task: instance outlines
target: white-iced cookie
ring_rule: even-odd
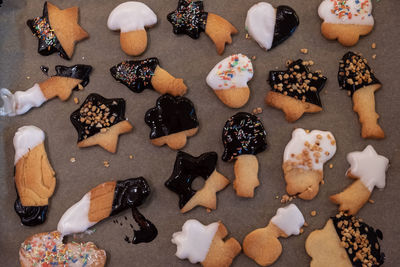
[[[382,189],[385,187],[386,179],[386,174],[389,164],[389,160],[385,157],[377,154],[372,146],[368,145],[362,152],[358,151],[349,153],[347,156],[347,160],[351,166],[347,171],[346,175],[351,178],[356,179],[356,181],[342,192],[330,197],[331,201],[340,205],[339,210],[348,212],[348,214],[352,215],[356,214],[359,210],[369,199],[374,187]]]
[[[212,88],[220,100],[226,105],[233,108],[239,108],[246,104],[250,95],[250,90],[247,84],[253,77],[253,67],[251,61],[247,56],[240,54],[235,54],[224,59],[220,62],[211,70],[206,79],[207,84]]]
[[[122,50],[128,55],[137,56],[143,53],[147,46],[147,35],[145,27],[151,27],[157,23],[157,16],[147,5],[141,2],[129,1],[119,5],[113,9],[108,18],[107,25],[109,29],[115,31],[120,29],[120,42]]]
[[[357,43],[360,35],[366,35],[372,31],[374,23],[374,19],[372,15],[372,1],[368,0],[346,0],[342,1],[325,0],[319,5],[318,12],[320,18],[324,20],[321,27],[322,34],[328,39],[332,40],[337,39],[343,46],[352,46]]]
[[[298,195],[300,198],[309,200],[313,198],[318,194],[319,186],[323,179],[323,167],[324,163],[331,159],[334,155],[336,151],[336,142],[332,133],[328,131],[324,131],[314,130],[310,132],[298,127],[292,134],[292,138],[285,148],[282,167],[284,172],[285,179],[287,184],[286,189],[289,195]]]
[[[174,233],[171,242],[177,245],[177,249],[176,256],[181,259],[187,259],[194,264],[199,262],[204,266],[229,266],[240,251],[242,246],[233,238],[231,238],[226,242],[223,240],[228,233],[224,225],[220,222],[216,222],[205,226],[198,221],[193,219],[191,219],[186,221],[182,227],[182,231]]]

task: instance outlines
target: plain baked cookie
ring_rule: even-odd
[[[328,131],[312,130],[314,131],[306,131],[301,128],[293,130],[291,139],[285,148],[282,167],[286,183],[286,190],[289,195],[296,195],[300,198],[307,200],[313,199],[318,193],[319,189],[319,185],[323,180],[323,167],[324,163],[331,159],[336,152],[336,142],[332,133]]]
[[[208,225],[202,225],[199,221],[192,219],[186,221],[182,227],[182,231],[173,233],[171,242],[177,246],[176,256],[181,259],[188,259],[191,263],[195,264],[200,262],[203,267],[226,267],[230,266],[235,257],[240,253],[241,249],[239,242],[235,239],[231,238],[224,242],[224,240],[228,234],[226,227],[220,222],[215,222]]]
[[[247,103],[250,96],[250,90],[247,84],[253,77],[253,67],[251,61],[247,56],[240,54],[236,54],[228,57],[219,62],[209,73],[206,79],[207,84],[211,87],[219,99],[227,106],[233,108],[239,108],[243,106]]]
[[[243,241],[243,249],[244,253],[258,264],[262,266],[268,266],[274,263],[278,259],[282,252],[282,246],[278,238],[281,237],[287,238],[292,235],[299,235],[301,227],[304,225],[305,220],[301,212],[294,203],[283,208],[279,208],[276,214],[265,228],[260,228],[253,231],[246,236]]]
[[[324,20],[321,26],[321,31],[324,37],[330,40],[333,40],[337,39],[343,46],[354,46],[358,41],[360,36],[369,34],[372,30],[374,25],[374,19],[372,15],[372,0],[323,0],[318,9],[319,17]]]
[[[382,239],[382,232],[379,230],[375,230],[370,226],[363,222],[363,220],[346,214],[341,213],[329,219],[323,229],[314,231],[306,238],[305,246],[307,253],[312,259],[310,263],[310,267],[341,267],[364,266],[379,266],[383,264],[384,260],[384,253],[381,253],[378,238]]]
[[[141,2],[133,1],[128,1],[119,5],[113,9],[108,18],[107,25],[109,29],[115,31],[120,29],[120,41],[121,49],[128,55],[133,56],[137,56],[143,53],[147,47],[147,35],[145,27],[151,27],[157,23],[157,16],[147,5]]]
[[[202,206],[209,209],[216,209],[217,203],[216,193],[224,189],[230,182],[230,181],[216,170],[216,168],[218,157],[217,153],[213,152],[204,153],[197,157],[194,157],[189,154],[182,151],[178,151],[173,171],[169,179],[165,182],[165,186],[179,196],[179,207],[182,213],[189,211],[197,206]],[[202,177],[205,181],[204,186],[198,191],[192,189],[192,183],[197,177]]]
[[[358,151],[352,152],[347,155],[347,160],[351,166],[347,171],[346,174],[349,178],[355,179],[354,183],[348,187],[343,192],[331,196],[330,199],[333,203],[340,205],[338,210],[346,212],[350,215],[355,215],[365,204],[369,199],[375,186],[380,189],[385,188],[386,180],[386,174],[389,164],[389,160],[385,157],[377,154],[374,148],[370,144],[362,151]]]

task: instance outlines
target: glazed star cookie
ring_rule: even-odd
[[[64,236],[76,233],[80,233],[84,232],[97,223],[110,217],[118,214],[128,209],[132,210],[132,216],[140,228],[140,230],[134,230],[134,235],[131,242],[134,244],[145,242],[150,242],[157,236],[158,232],[155,226],[140,213],[137,208],[145,202],[151,191],[148,182],[142,177],[138,177],[120,181],[112,181],[100,184],[84,195],[82,199],[67,210],[62,216],[56,229]]]
[[[156,106],[147,111],[145,115],[145,122],[150,128],[150,139],[152,144],[158,146],[168,145],[172,149],[177,150],[182,148],[186,145],[187,139],[197,133],[199,125],[193,103],[188,98],[182,97],[176,97],[166,94],[159,97],[157,100]]]
[[[253,231],[244,238],[243,245],[243,249],[244,253],[258,264],[262,266],[268,266],[274,263],[278,259],[282,252],[282,246],[278,238],[281,237],[287,238],[292,235],[299,235],[301,227],[304,225],[305,221],[301,212],[294,203],[283,208],[279,208],[276,214],[265,228],[260,228]]]
[[[301,128],[293,130],[292,138],[286,146],[285,148],[282,167],[286,183],[286,190],[289,195],[296,195],[301,198],[307,200],[313,199],[318,193],[319,189],[319,185],[323,180],[323,165],[333,157],[336,152],[336,142],[332,133],[328,131],[312,130],[314,131],[306,131]]]
[[[215,14],[206,12],[204,10],[203,1],[179,0],[177,9],[174,11],[168,14],[167,19],[173,26],[173,32],[176,34],[186,34],[194,39],[198,39],[201,32],[205,32],[209,36],[216,46],[218,54],[222,55],[224,51],[226,43],[230,44],[232,41],[231,35],[238,33],[237,29],[229,22],[223,18]]]
[[[157,16],[147,5],[141,2],[133,1],[129,1],[121,4],[112,10],[108,18],[107,25],[109,29],[115,31],[120,30],[120,41],[121,49],[127,54],[133,56],[137,56],[143,53],[147,47],[147,35],[145,27],[151,27],[157,23]]]
[[[341,213],[329,219],[323,229],[314,231],[306,238],[305,247],[308,254],[312,259],[310,263],[310,267],[317,267],[321,266],[328,267],[334,267],[341,266],[345,267],[360,266],[381,266],[384,262],[385,255],[381,252],[378,240],[383,238],[381,230],[375,230],[361,219]]]
[[[0,109],[0,116],[14,116],[24,114],[34,107],[40,107],[43,103],[57,96],[60,100],[64,101],[68,100],[73,90],[82,90],[89,82],[89,76],[92,70],[92,66],[79,64],[69,67],[59,65],[55,67],[56,74],[50,78],[40,83],[35,83],[33,87],[25,91],[18,91],[13,94],[9,90],[4,88],[0,89],[0,97],[3,101],[3,105]]]
[[[64,244],[62,235],[57,230],[52,232],[48,232],[36,234],[26,239],[21,245],[19,252],[19,259],[21,267],[42,266],[65,266],[88,267],[103,267],[106,263],[106,253],[103,249],[98,249],[95,244],[91,242],[83,243],[72,242],[70,243]]]
[[[224,240],[228,234],[226,227],[220,222],[215,222],[208,225],[204,225],[198,221],[193,219],[191,219],[186,221],[182,227],[182,231],[174,233],[171,242],[177,246],[176,256],[181,259],[188,259],[192,264],[200,263],[205,267],[214,267],[212,266],[226,267],[230,266],[235,257],[240,253],[241,249],[239,242],[235,239],[231,238],[224,242]]]
[[[323,21],[321,28],[322,35],[329,40],[333,40],[337,39],[343,46],[354,46],[358,41],[360,36],[367,35],[372,31],[374,24],[374,19],[372,15],[372,0],[323,0],[318,9],[318,14]]]
[[[14,163],[15,167],[15,184],[17,191],[17,198],[15,202],[14,207],[21,220],[22,224],[29,226],[33,226],[41,224],[45,221],[47,214],[49,198],[53,195],[56,183],[55,173],[48,159],[44,144],[45,134],[41,129],[35,126],[23,126],[18,129],[13,139],[15,154],[15,159]]]
[[[365,204],[369,199],[374,187],[382,189],[385,187],[386,173],[390,161],[385,157],[377,154],[372,146],[368,145],[362,152],[358,151],[349,153],[347,156],[347,160],[351,166],[345,174],[350,178],[357,180],[342,192],[331,196],[330,199],[333,203],[340,205],[338,210],[346,212],[350,215],[355,215]]]
[[[314,113],[322,111],[322,106],[319,93],[321,92],[327,80],[320,72],[311,72],[308,67],[308,62],[299,59],[298,61],[292,62],[288,65],[288,70],[284,71],[270,71],[269,76],[269,83],[272,89],[268,93],[265,100],[266,104],[273,107],[281,110],[285,113],[285,117],[288,122],[294,122],[300,118],[305,113]]]
[[[49,2],[45,2],[43,9],[43,15],[40,17],[36,17],[27,21],[27,25],[35,36],[39,39],[38,52],[42,55],[47,56],[56,52],[58,52],[61,57],[70,60],[74,52],[75,44],[84,39],[89,37],[88,33],[78,24],[78,17],[79,7],[72,7],[62,10]]]
[[[283,5],[279,6],[275,9],[271,4],[265,2],[261,2],[254,5],[248,10],[245,25],[246,29],[251,37],[264,49],[269,50],[283,42],[293,34],[299,25],[299,19],[295,11],[291,7]]]
[[[233,108],[240,108],[246,104],[250,95],[250,90],[247,84],[253,77],[253,67],[251,61],[247,56],[240,54],[235,54],[226,58],[220,62],[211,70],[206,79],[207,84],[212,88],[219,99],[227,106]]]
[[[121,98],[109,99],[105,98],[98,94],[93,93],[88,96],[79,109],[78,109],[71,114],[70,119],[77,131],[78,135],[78,147],[88,147],[98,145],[111,153],[115,153],[117,149],[119,135],[130,132],[132,129],[132,125],[125,117],[125,100]]]
[[[230,161],[234,159],[236,160],[234,167],[235,177],[233,184],[233,186],[238,196],[252,198],[254,195],[254,189],[259,185],[258,174],[258,161],[256,155],[257,154],[265,150],[267,146],[266,139],[266,132],[262,123],[256,116],[245,112],[239,112],[230,118],[226,123],[223,129],[222,138],[224,146],[224,152],[222,158],[223,161]]]
[[[170,94],[174,96],[181,96],[185,94],[188,89],[181,78],[175,78],[166,71],[160,67],[159,60],[156,58],[149,58],[144,60],[132,61],[124,61],[112,67],[110,71],[115,80],[125,85],[132,91],[136,93],[140,93],[145,89],[153,89],[161,94]]]
[[[343,57],[339,64],[338,81],[341,88],[347,90],[353,101],[353,109],[358,115],[362,127],[361,132],[361,137],[366,138],[381,139],[385,137],[384,132],[377,122],[379,117],[375,110],[375,98],[374,93],[381,88],[382,84],[380,82],[375,76],[373,70],[369,67],[368,62],[362,55],[352,52],[348,52]]]
[[[189,154],[182,151],[178,151],[173,171],[169,179],[165,182],[165,186],[179,196],[179,207],[182,213],[189,211],[198,205],[212,210],[216,209],[217,203],[216,193],[226,187],[231,182],[216,170],[217,158],[218,158],[217,153],[213,152],[204,153],[197,157],[194,157]],[[204,187],[197,191],[193,190],[191,186],[194,180],[199,177],[202,177],[205,181]]]

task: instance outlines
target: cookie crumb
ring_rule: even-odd
[[[30,78],[30,76],[28,76],[25,78],[29,80]]]
[[[132,154],[130,154],[129,157],[129,159],[133,159],[134,158]]]
[[[324,90],[324,93],[327,94],[328,92],[328,90]]]
[[[256,56],[252,56],[251,58],[252,60],[256,60]]]
[[[306,227],[308,227],[308,223],[306,222],[304,222],[303,226]]]
[[[82,60],[86,59],[84,58],[86,57],[82,57]]]
[[[256,107],[258,108],[254,108],[252,112],[254,115],[261,114],[263,111],[261,107]]]
[[[324,185],[325,183],[324,179],[323,181],[322,179],[321,184]]]
[[[375,201],[371,199],[367,200],[370,202],[368,203],[374,204],[375,202]]]
[[[77,104],[79,103],[79,99],[76,97],[74,97],[74,103]]]
[[[80,84],[78,84],[78,88],[79,90],[83,90],[85,88]]]
[[[277,195],[276,194],[275,199],[279,199],[279,196]]]
[[[313,211],[311,211],[310,215],[313,217],[317,215],[317,213],[314,209]]]
[[[333,168],[333,164],[329,164],[329,168],[332,169]]]
[[[71,157],[70,160],[71,163],[73,163],[77,160],[76,159],[75,157]]]
[[[372,49],[376,49],[376,43],[375,42],[371,44],[371,47]]]
[[[377,55],[375,54],[373,54],[372,57],[372,59],[376,59]]]
[[[310,130],[306,129],[305,131],[306,133],[310,133]]]
[[[250,39],[250,36],[247,32],[245,36],[246,39]]]
[[[293,200],[293,197],[291,197],[286,194],[282,196],[281,199],[281,203],[284,204],[289,202]]]
[[[300,234],[301,234],[305,231],[304,230],[302,227],[300,230]]]
[[[212,210],[208,208],[206,210],[207,213],[211,213]]]
[[[108,161],[103,161],[104,168],[105,166],[107,169],[110,165]]]
[[[308,54],[308,49],[304,48],[303,48],[299,50],[301,51],[300,52],[304,54]]]

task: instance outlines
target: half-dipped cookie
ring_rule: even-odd
[[[151,128],[150,137],[151,143],[157,146],[163,146],[164,144],[168,145],[171,149],[182,149],[186,144],[187,138],[196,134],[198,130],[199,124],[193,103],[188,98],[182,97],[176,97],[166,94],[161,96],[157,99],[156,106],[147,111],[145,115],[145,122]]]
[[[118,139],[120,134],[129,133],[132,129],[132,125],[125,117],[125,100],[121,98],[109,99],[105,98],[98,94],[93,93],[88,96],[79,109],[78,109],[71,114],[70,119],[77,131],[78,135],[78,147],[87,147],[97,145],[112,153],[115,153],[117,149]]]

